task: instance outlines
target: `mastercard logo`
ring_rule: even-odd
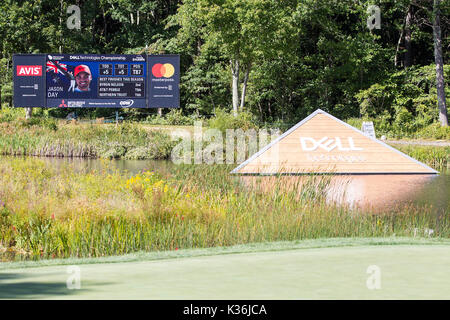
[[[154,77],[159,78],[163,77],[168,78],[172,77],[174,74],[175,70],[173,65],[168,63],[164,64],[157,63],[159,64],[155,64],[152,68],[152,73]]]

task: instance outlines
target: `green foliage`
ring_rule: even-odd
[[[181,73],[180,98],[183,112],[170,112],[163,118],[157,118],[153,110],[121,109],[127,120],[146,120],[155,124],[189,125],[196,119],[210,116],[217,109],[229,110],[231,103],[231,62],[239,61],[240,79],[238,91],[242,91],[244,73],[250,69],[244,109],[256,116],[261,123],[272,123],[275,127],[285,128],[299,121],[319,107],[343,119],[361,116],[376,119],[379,128],[394,135],[412,135],[432,124],[436,120],[434,66],[433,34],[430,25],[432,1],[418,0],[413,2],[412,43],[413,68],[407,71],[398,71],[404,66],[405,44],[401,36],[410,0],[375,0],[370,3],[380,6],[382,13],[382,29],[370,31],[366,25],[368,1],[336,0],[251,0],[247,1],[233,0],[122,0],[78,1],[82,14],[81,31],[68,29],[65,24],[67,7],[74,3],[68,0],[22,1],[6,0],[0,3],[0,88],[2,105],[12,106],[12,53],[62,52],[67,53],[172,53],[181,55]],[[116,109],[76,109],[78,116],[87,118],[112,117]],[[442,48],[449,47],[449,21],[442,18]],[[53,109],[48,112],[52,117],[63,118],[72,110]],[[442,16],[447,17],[450,11],[450,1],[441,1]],[[444,61],[450,61],[450,51],[444,49]],[[399,62],[394,67],[394,56]],[[448,65],[446,71],[448,83]]]
[[[395,148],[422,162],[439,169],[443,169],[447,168],[450,164],[450,147],[421,146],[404,145],[394,144]]]
[[[232,113],[230,113],[225,111],[221,109],[216,109],[216,115],[210,119],[208,123],[210,128],[215,128],[225,132],[226,129],[241,129],[246,130],[258,128],[256,123],[255,118],[251,113],[247,112],[240,112],[236,118]]]
[[[346,122],[347,123],[355,128],[360,129],[362,128],[363,119],[357,118],[349,118],[351,119],[347,119]]]
[[[12,106],[13,96],[13,87],[12,82],[11,80],[10,82],[8,78],[7,82],[2,84],[0,82],[1,86],[0,93],[1,93],[2,101],[6,106]]]
[[[408,133],[401,128],[395,130],[390,123],[391,116],[385,112],[383,114],[374,119],[368,118],[369,119],[353,118],[347,119],[346,122],[357,129],[362,129],[362,121],[372,121],[374,124],[375,131],[378,139],[383,135],[387,136],[389,138],[406,138],[425,139],[450,140],[450,127],[442,127],[437,121],[429,125],[422,127],[422,129]],[[410,126],[411,124],[407,122],[406,126]],[[414,119],[410,119],[410,121],[414,122]]]
[[[162,125],[183,126],[194,125],[194,122],[202,120],[202,118],[194,114],[188,116],[184,115],[182,109],[173,109],[166,114],[162,116],[158,114],[148,116],[144,122],[155,125]]]
[[[8,105],[4,104],[0,110],[0,122],[11,122],[19,118],[25,117],[25,113],[23,108],[11,108],[6,106]]]
[[[29,128],[33,126],[38,126],[54,131],[58,130],[58,122],[56,119],[44,117],[33,117],[29,119],[24,119],[20,121],[19,120],[20,125],[24,127]]]
[[[14,122],[6,123],[0,127],[0,155],[29,155],[71,157],[97,157],[111,159],[121,158],[146,159],[166,159],[170,157],[170,153],[176,142],[171,140],[170,136],[165,133],[157,131],[147,131],[137,124],[124,123],[118,126],[112,125],[101,125],[57,124],[54,119],[40,118],[33,118],[29,120],[20,119]],[[144,155],[141,149],[133,150],[137,148],[145,148],[149,149]]]
[[[37,159],[1,159],[0,164],[0,193],[2,197],[0,212],[0,249],[0,260],[82,257],[97,257],[109,255],[118,255],[139,251],[161,251],[179,248],[199,248],[259,242],[281,241],[335,237],[361,237],[414,236],[417,230],[434,229],[433,237],[449,238],[450,234],[450,215],[437,216],[430,206],[410,205],[385,209],[376,214],[371,210],[351,209],[327,203],[324,191],[329,184],[327,177],[301,177],[287,190],[288,180],[277,177],[273,179],[254,179],[254,187],[243,185],[239,178],[229,175],[230,166],[176,166],[156,171],[146,170],[131,177],[113,167],[108,161],[104,161],[100,168],[90,171],[77,170],[66,164],[56,168]]]
[[[425,127],[415,134],[416,137],[423,137],[437,139],[441,139],[450,140],[450,127],[443,127],[438,123],[434,123],[430,125],[426,127]]]
[[[436,91],[435,86],[435,66],[431,65],[422,67],[414,67],[391,74],[382,84],[377,83],[365,90],[361,91],[355,96],[360,104],[360,111],[364,119],[373,119],[376,129],[384,133],[392,133],[398,136],[411,136],[431,125],[438,120],[438,115]],[[447,76],[447,97],[449,96],[450,90],[448,89],[450,72],[450,65],[445,65],[444,71]],[[442,132],[436,135],[442,135]]]
[[[165,119],[166,119],[168,125],[193,125],[194,123],[194,119],[190,117],[186,116],[183,115],[181,109],[172,109],[170,112],[165,115]]]

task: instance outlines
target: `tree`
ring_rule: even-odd
[[[217,46],[222,57],[228,61],[232,79],[232,99],[233,111],[235,115],[244,108],[248,83],[252,66],[264,59],[276,58],[284,49],[288,49],[289,37],[296,32],[292,32],[291,17],[297,1],[253,0],[244,1],[236,0],[188,0],[183,3],[178,12],[177,21],[181,27],[179,35],[185,38],[197,36],[201,47],[208,47]],[[239,87],[241,83],[241,71],[244,75],[241,91]]]
[[[436,82],[440,122],[443,127],[448,126],[448,117],[447,112],[445,92],[444,73],[443,64],[444,66],[442,51],[442,41],[440,21],[440,17],[441,13],[440,8],[441,0],[434,0],[433,7],[433,30],[434,40],[436,71]]]

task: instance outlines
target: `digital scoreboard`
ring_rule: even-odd
[[[42,54],[40,55],[14,55],[14,106],[19,107],[73,107],[77,108],[96,107],[120,108],[124,107],[143,108],[179,108],[179,55],[109,55],[79,54]]]

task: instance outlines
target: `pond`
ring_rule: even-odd
[[[431,206],[438,212],[448,213],[450,209],[450,170],[446,169],[438,175],[361,175],[329,177],[329,184],[327,188],[327,200],[352,206],[369,206],[373,208],[381,208],[392,207],[409,203],[417,205],[426,205]],[[140,172],[144,169],[169,172],[175,169],[175,165],[171,161],[139,160],[112,160],[113,165],[121,171],[130,175]],[[91,170],[101,168],[104,160],[94,159],[68,158],[40,158],[51,166],[56,167],[69,165],[76,170]],[[256,180],[263,181],[268,188],[275,179],[282,179],[282,184],[294,186],[300,190],[303,183],[309,180],[308,176],[259,177],[247,176],[243,177],[236,177],[247,184],[253,184]]]

